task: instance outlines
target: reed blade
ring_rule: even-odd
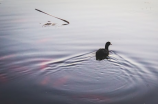
[[[38,9],[34,9],[36,10],[43,13],[53,17],[61,20],[67,23],[68,24],[61,24],[64,25],[68,25],[70,23],[68,21],[54,16],[42,11]]]

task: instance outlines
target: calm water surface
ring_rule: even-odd
[[[95,1],[89,0],[0,0],[0,104],[158,104],[158,33],[158,0],[99,0]],[[106,41],[110,41],[113,45],[109,47],[110,51],[109,59],[105,59],[101,61],[97,61],[95,57],[95,52],[100,48],[104,48]],[[64,22],[58,19],[42,13],[35,10],[36,8],[50,14],[66,20],[71,24],[63,26]],[[55,25],[51,26],[45,26],[45,24],[49,22]]]

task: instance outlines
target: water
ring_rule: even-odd
[[[157,50],[158,42],[158,6],[157,8],[158,2],[155,0],[115,0],[111,1],[105,0],[89,1],[91,0],[78,0],[74,1],[70,0],[29,0],[25,1],[17,0],[1,0],[0,3],[0,79],[0,103],[5,104],[56,104],[157,104],[158,102],[157,95],[158,97],[158,62],[158,48]],[[109,46],[110,52],[109,58],[98,62],[95,58],[95,53],[99,48],[103,48],[106,41],[110,41],[113,45]],[[66,22],[34,10],[38,9],[57,17],[64,19],[71,23],[68,25],[61,25]],[[42,26],[49,22],[55,25]]]

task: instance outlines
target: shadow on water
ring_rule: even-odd
[[[57,23],[52,23],[49,21],[42,26],[42,27],[53,26],[57,25],[55,24]]]

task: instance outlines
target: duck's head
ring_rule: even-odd
[[[112,45],[111,42],[109,42],[109,41],[105,44],[109,46],[110,45]]]
[[[111,42],[108,41],[105,45],[105,49],[109,50],[108,49],[109,45],[112,45]]]

